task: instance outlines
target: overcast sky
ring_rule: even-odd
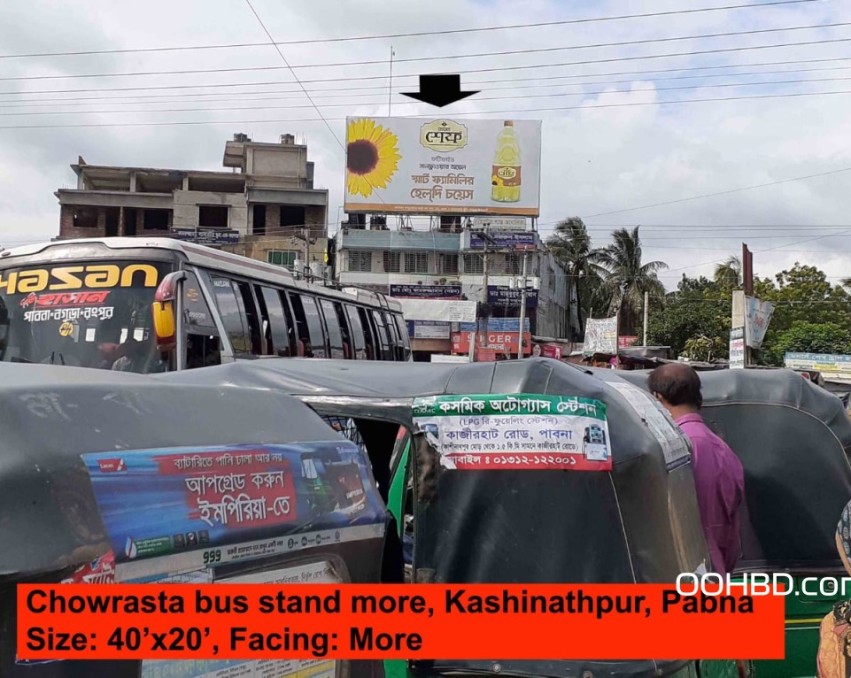
[[[76,185],[70,166],[81,154],[88,163],[220,170],[225,140],[242,131],[257,141],[275,141],[289,131],[308,144],[308,157],[316,163],[316,185],[330,189],[330,218],[333,223],[343,198],[345,115],[387,115],[390,45],[395,49],[392,115],[423,115],[435,110],[398,94],[415,89],[417,73],[461,72],[463,86],[483,93],[444,109],[445,114],[539,119],[544,121],[540,229],[546,234],[561,217],[583,216],[597,244],[605,245],[612,227],[642,225],[646,258],[666,260],[671,269],[661,276],[670,289],[683,273],[711,275],[715,263],[749,243],[758,275],[770,275],[796,261],[817,265],[835,279],[851,275],[851,170],[851,142],[851,5],[841,0],[822,0],[751,8],[453,34],[280,45],[282,52],[330,125],[326,127],[273,47],[266,45],[226,49],[16,58],[7,55],[268,42],[267,37],[245,0],[149,0],[145,3],[63,2],[44,0],[4,0],[0,5],[0,164],[0,244],[8,247],[57,235],[59,212],[54,190]],[[316,0],[312,3],[251,0],[275,41],[290,42],[573,20],[767,2],[763,0],[538,0]],[[692,200],[683,199],[830,172],[834,174]],[[221,72],[100,77],[109,73],[217,70]],[[659,39],[795,27],[791,30],[676,40]],[[714,53],[649,59],[635,57],[710,51]],[[444,57],[494,52],[515,53],[450,59]],[[677,104],[683,100],[720,98],[727,100]]]

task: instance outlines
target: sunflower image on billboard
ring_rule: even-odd
[[[532,120],[454,120],[450,118],[368,117],[347,118],[346,180],[344,208],[348,213],[413,214],[445,213],[476,215],[507,215],[527,217],[539,217],[541,134],[541,122]]]

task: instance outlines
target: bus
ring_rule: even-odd
[[[166,238],[106,238],[55,241],[0,251],[0,361],[55,364],[146,373],[164,372],[266,357],[289,357],[400,361],[412,361],[408,332],[399,302],[368,290],[307,283],[283,268],[208,247]]]

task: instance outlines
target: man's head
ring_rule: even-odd
[[[680,363],[671,363],[662,366],[651,372],[648,381],[648,388],[661,404],[675,417],[698,411],[702,405],[701,384],[698,374],[693,368],[688,365]]]

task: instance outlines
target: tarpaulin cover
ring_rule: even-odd
[[[851,498],[851,468],[847,457],[851,447],[851,423],[840,398],[789,370],[726,370],[699,373],[702,385],[704,407],[701,413],[708,425],[725,440],[741,459],[745,470],[746,507],[743,516],[743,556],[739,567],[760,569],[766,567],[795,571],[842,570],[833,536],[842,510]],[[621,372],[622,377],[646,389],[648,371]]]
[[[360,363],[351,361],[261,360],[155,377],[163,382],[244,386],[283,391],[298,396],[320,411],[356,417],[380,417],[410,426],[412,402],[415,396],[450,394],[523,393],[585,396],[606,403],[613,461],[613,472],[531,471],[492,471],[436,472],[418,463],[418,501],[414,558],[415,575],[422,582],[669,582],[709,561],[699,520],[688,454],[669,464],[660,438],[642,421],[642,408],[655,406],[646,394],[614,376],[621,389],[560,361],[539,358],[520,361],[464,364]],[[589,670],[595,675],[656,675],[656,669],[673,670],[680,662],[517,662],[495,659],[491,662],[466,661],[438,662],[425,670],[491,672],[496,662],[509,674],[573,676]],[[686,447],[675,426],[662,418],[671,438]],[[422,438],[414,445],[421,451]]]
[[[209,539],[210,544],[250,543],[258,535],[287,535],[297,531],[343,530],[343,537],[311,551],[345,563],[347,581],[372,582],[379,581],[383,549],[382,529],[366,530],[372,536],[346,541],[345,528],[366,521],[377,527],[387,523],[386,509],[375,489],[366,459],[353,443],[341,460],[327,450],[340,450],[341,437],[300,401],[278,391],[169,382],[144,375],[67,367],[2,363],[0,367],[0,582],[0,676],[136,676],[140,663],[124,664],[120,671],[114,665],[59,662],[22,667],[15,665],[14,583],[23,580],[56,582],[105,553],[129,533],[150,528],[152,516],[166,525],[160,532],[183,534],[188,509],[181,502],[182,477],[165,473],[163,464],[193,447],[208,459],[224,446],[238,454],[253,449],[253,466],[243,467],[271,484],[246,487],[245,492],[266,505],[262,521],[255,510],[254,520],[238,526],[233,518],[213,524],[208,530],[196,517],[191,539]],[[287,497],[298,510],[277,521],[272,490],[277,480],[287,484]],[[334,508],[334,483],[367,495],[367,503]],[[179,546],[186,557],[200,556],[200,546],[176,541],[165,548],[169,555]],[[136,472],[138,480],[130,483],[113,471]],[[289,556],[283,551],[263,562],[283,563]],[[306,475],[301,465],[307,457],[313,473]],[[263,468],[265,450],[272,453],[272,463]],[[152,502],[160,508],[154,517]],[[88,470],[81,455],[87,455]],[[215,463],[230,463],[217,457]]]

